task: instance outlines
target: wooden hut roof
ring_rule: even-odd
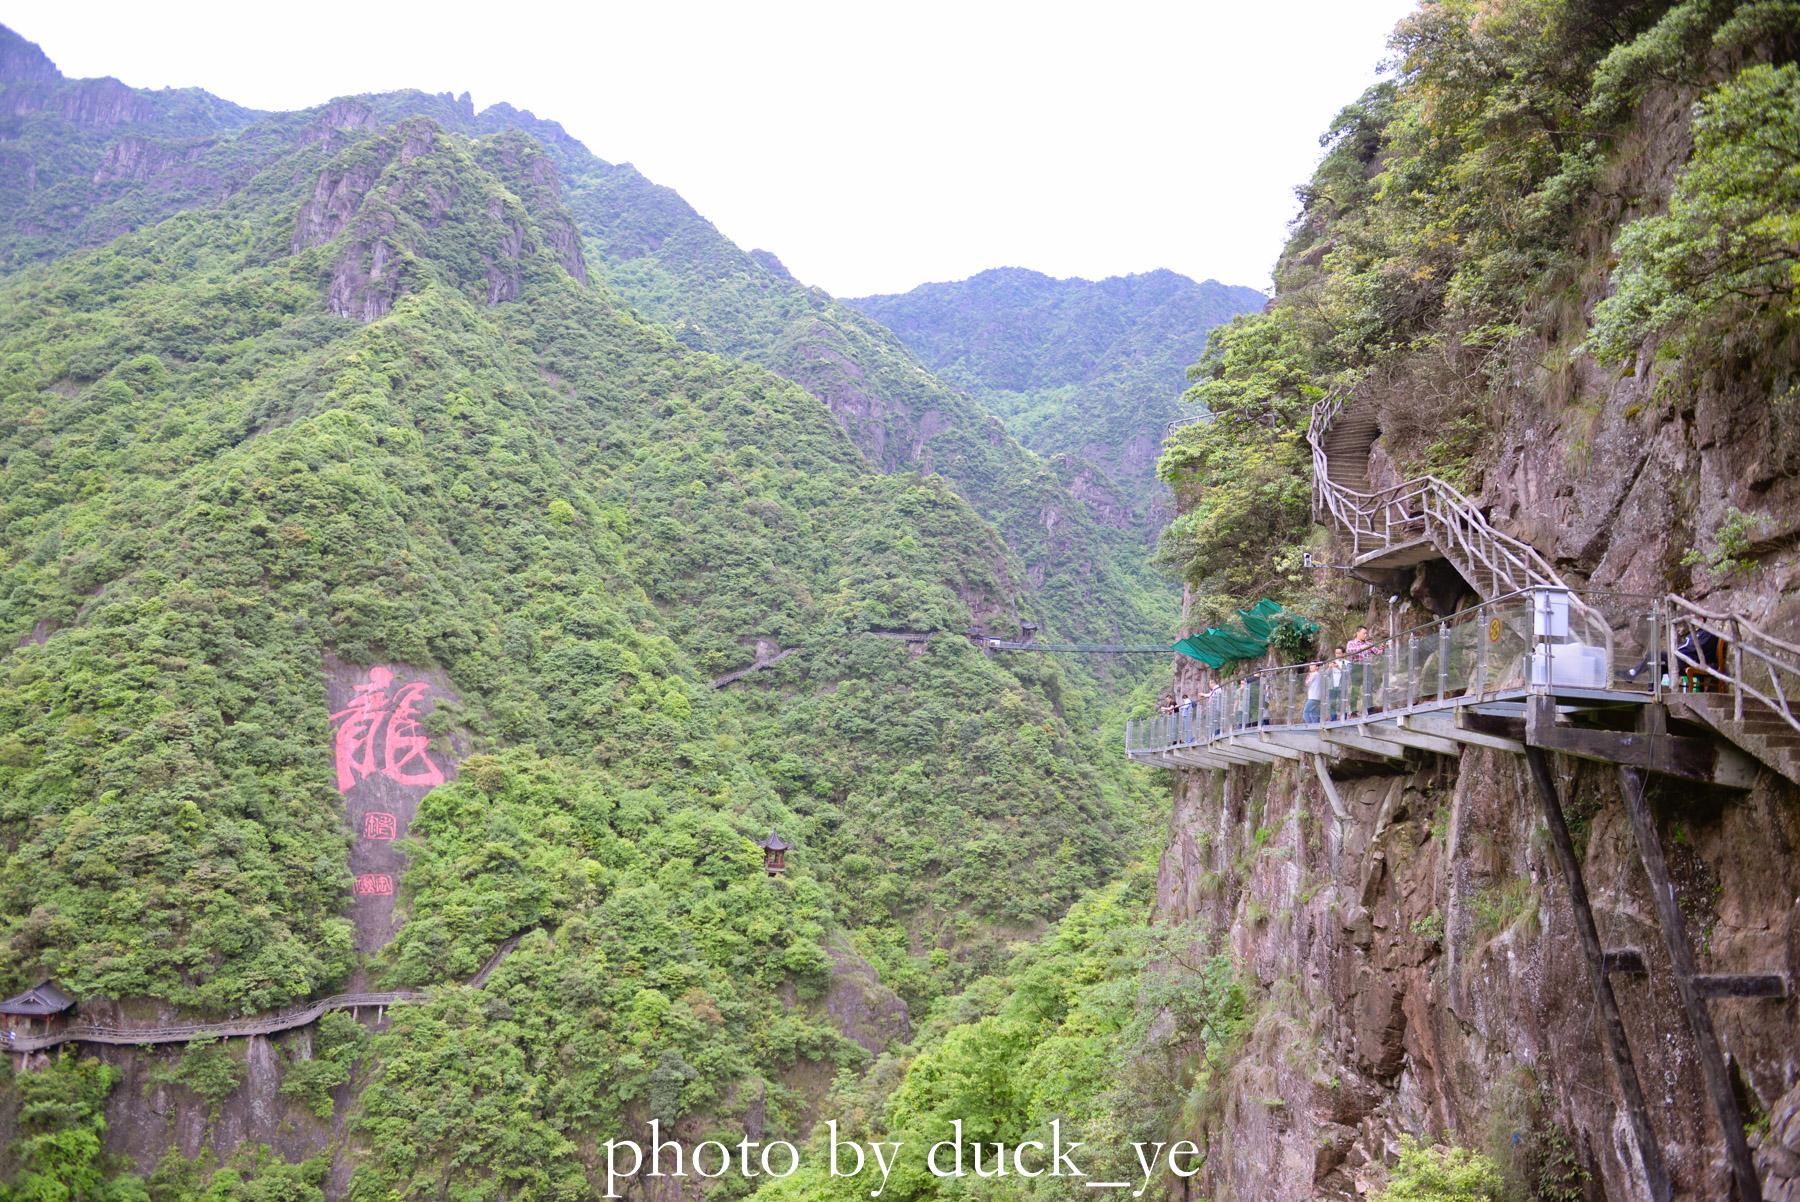
[[[51,982],[45,981],[13,997],[0,1001],[0,1014],[20,1016],[39,1017],[59,1014],[73,1008],[77,1000],[68,995]]]

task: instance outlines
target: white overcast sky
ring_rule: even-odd
[[[1264,287],[1302,183],[1319,157],[1317,137],[1337,110],[1375,79],[1388,31],[1414,0],[1113,0],[1081,6],[991,0],[808,3],[653,0],[613,3],[353,4],[37,2],[0,7],[0,20],[42,47],[68,77],[113,75],[136,87],[198,86],[249,107],[290,110],[349,93],[403,88],[471,93],[478,108],[502,100],[558,121],[603,159],[628,163],[675,189],[738,244],[774,250],[800,279],[843,296],[895,291],[1005,265],[1091,278],[1168,266],[1191,276]]]

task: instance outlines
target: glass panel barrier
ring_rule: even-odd
[[[1650,693],[1683,685],[1661,685],[1671,618],[1659,598],[1601,591],[1589,592],[1543,587],[1504,596],[1380,641],[1356,657],[1272,668],[1225,681],[1185,712],[1133,721],[1127,728],[1128,750],[1141,751],[1177,746],[1201,746],[1221,736],[1270,727],[1309,727],[1421,706],[1441,706],[1465,699],[1532,689]]]

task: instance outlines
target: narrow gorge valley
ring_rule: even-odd
[[[1783,0],[1424,0],[1391,33],[1391,62],[1326,128],[1267,291],[1158,269],[1084,281],[1001,264],[962,280],[843,299],[796,279],[774,250],[742,249],[672,189],[596,155],[553,120],[460,93],[374,92],[265,112],[205,92],[65,76],[43,47],[0,25],[0,936],[7,1073],[0,1081],[0,1202],[1085,1201],[1409,1202],[1800,1201],[1800,7]]]

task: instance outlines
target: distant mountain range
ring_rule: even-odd
[[[1153,477],[1165,423],[1183,412],[1178,404],[1188,366],[1198,360],[1212,327],[1263,307],[1267,297],[1253,288],[1194,280],[1167,269],[1094,281],[1056,278],[1023,268],[999,268],[957,282],[926,284],[903,294],[869,296],[845,302],[883,323],[940,377],[967,390],[1005,420],[1010,432],[1029,448],[1045,456],[1074,458],[1059,465],[1066,480],[1077,481],[1097,467],[1143,522],[1160,526],[1164,493]],[[1085,486],[1099,505],[1098,488]]]

